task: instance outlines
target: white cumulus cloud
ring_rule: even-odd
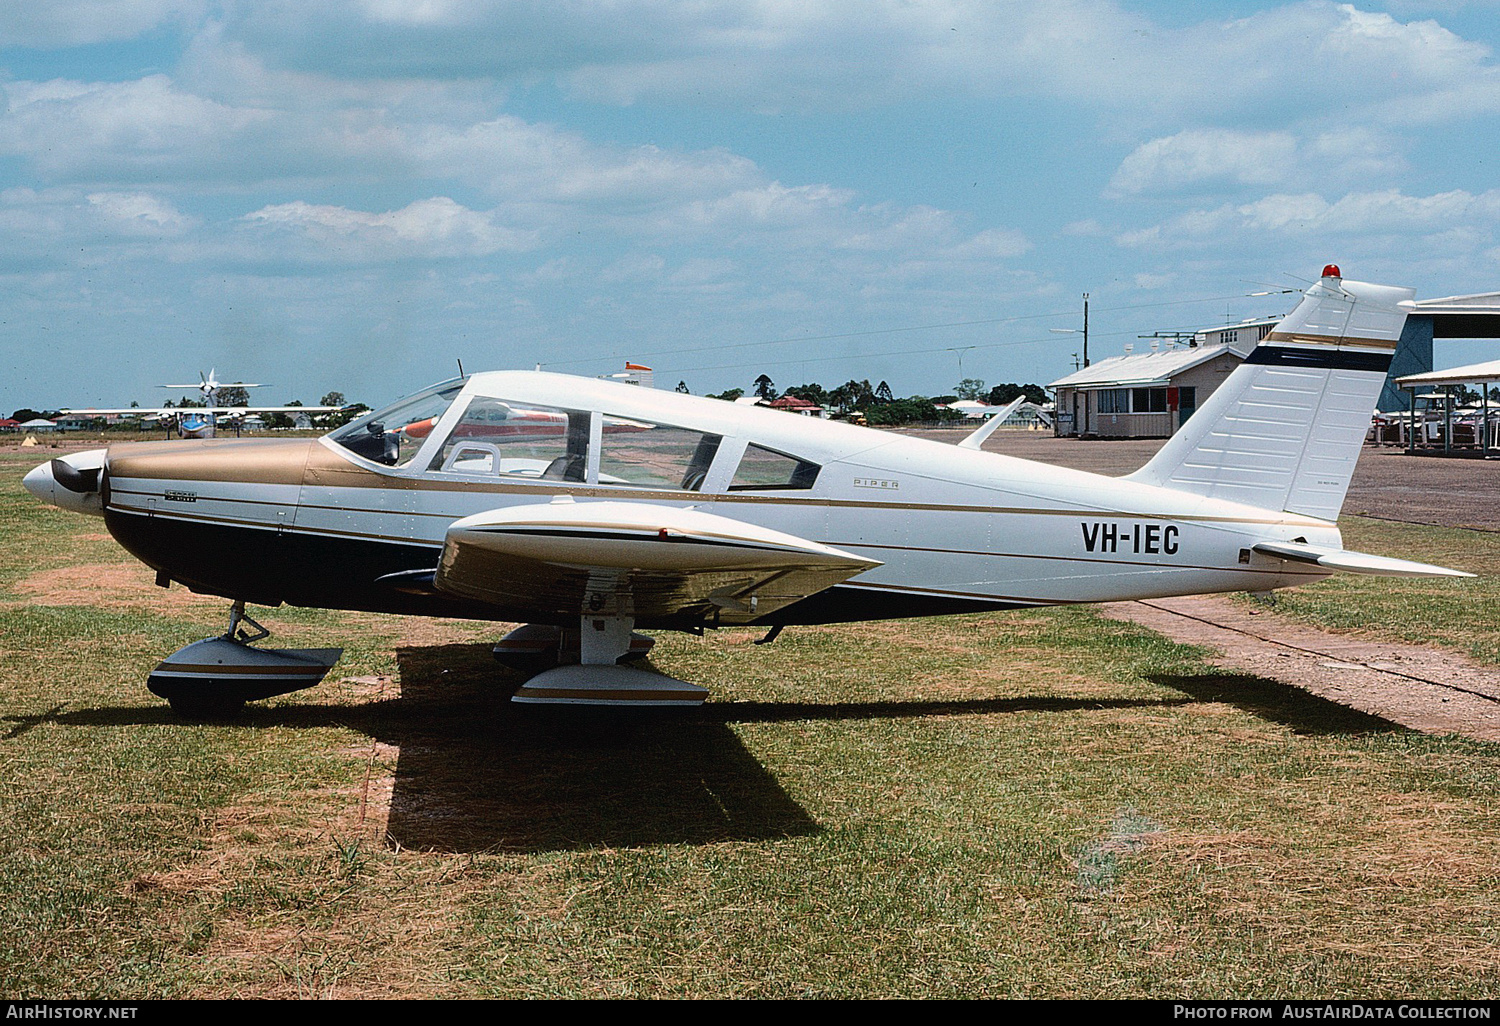
[[[1401,236],[1435,243],[1443,233],[1461,232],[1445,236],[1450,240],[1491,237],[1500,226],[1500,188],[1476,194],[1461,189],[1425,196],[1411,196],[1397,189],[1350,192],[1332,202],[1316,193],[1272,194],[1246,204],[1224,204],[1215,208],[1190,211],[1157,225],[1117,235],[1116,242],[1127,247],[1171,249],[1231,245],[1247,232],[1284,236]]]
[[[335,261],[372,261],[401,259],[486,256],[503,250],[520,251],[534,247],[538,241],[534,232],[518,231],[499,222],[493,213],[470,210],[446,197],[434,197],[390,212],[374,213],[330,205],[314,205],[299,201],[268,206],[244,216],[243,222],[303,241],[300,251],[305,257]]]
[[[313,5],[281,0],[232,9],[216,26],[224,38],[278,67],[348,79],[533,81],[547,77],[580,98],[625,105],[654,100],[765,111],[867,108],[919,98],[1047,96],[1152,124],[1238,113],[1302,110],[1308,115],[1388,105],[1388,118],[1432,118],[1500,110],[1500,74],[1488,49],[1429,20],[1408,20],[1322,0],[1289,3],[1241,18],[1209,17],[1185,26],[1165,25],[1114,0],[1063,0],[1041,5],[1020,0],[758,0],[702,0],[688,5],[641,0],[472,3],[454,1],[336,0]]]
[[[1113,175],[1105,194],[1111,196],[1169,193],[1205,187],[1355,183],[1389,176],[1403,166],[1393,143],[1383,136],[1365,128],[1342,128],[1305,137],[1290,131],[1255,131],[1217,128],[1191,129],[1145,142],[1126,157]]]
[[[0,5],[0,37],[6,45],[51,48],[131,39],[166,22],[175,21],[190,23],[197,21],[206,6],[203,0],[46,0],[42,2],[16,2]]]

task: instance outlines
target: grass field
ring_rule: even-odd
[[[660,638],[655,664],[713,689],[711,704],[686,715],[599,716],[518,708],[506,701],[517,679],[489,659],[495,626],[292,610],[256,611],[282,644],[343,644],[347,654],[324,687],[255,706],[233,724],[184,724],[143,688],[145,674],[167,651],[223,629],[224,603],[161,590],[88,519],[41,507],[19,489],[19,473],[48,454],[0,452],[0,750],[0,994],[31,997],[330,996],[1493,997],[1500,982],[1500,755],[1492,744],[1417,735],[1267,681],[1217,672],[1194,651],[1081,608],[789,631],[773,646],[753,647],[750,631]],[[1368,580],[1361,591],[1287,610],[1332,621],[1362,607],[1395,633],[1410,629],[1400,610],[1432,601],[1411,582]],[[1446,536],[1414,528],[1393,545],[1349,531],[1349,545],[1433,561]],[[1495,608],[1443,598],[1444,638],[1465,645]]]
[[[1339,521],[1345,547],[1461,569],[1479,575],[1478,580],[1442,578],[1400,580],[1347,574],[1336,575],[1312,587],[1288,590],[1277,594],[1278,612],[1322,628],[1420,644],[1439,644],[1462,652],[1480,661],[1500,666],[1500,534],[1398,523],[1347,515]]]

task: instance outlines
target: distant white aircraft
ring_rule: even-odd
[[[1110,478],[891,433],[686,395],[541,372],[489,372],[437,385],[317,439],[139,443],[65,456],[31,470],[24,485],[46,502],[103,516],[110,533],[168,583],[233,600],[228,633],[188,646],[156,667],[149,686],[186,714],[227,713],[249,700],[315,685],[338,657],[338,650],[259,650],[241,627],[247,602],[524,622],[497,647],[497,656],[546,668],[519,688],[517,702],[696,704],[705,689],[623,663],[651,646],[635,627],[696,632],[725,625],[789,626],[1231,591],[1261,592],[1315,581],[1335,571],[1402,576],[1473,576],[1456,570],[1344,549],[1336,522],[1413,291],[1345,280],[1332,267],[1147,465],[1125,478]]]
[[[324,413],[337,411],[341,407],[323,406],[298,406],[220,407],[218,400],[223,389],[264,387],[257,383],[216,381],[216,370],[212,369],[205,377],[200,370],[200,382],[195,384],[167,384],[159,387],[171,389],[199,391],[203,398],[204,407],[185,407],[94,409],[69,409],[60,411],[64,414],[131,415],[165,417],[173,417],[178,433],[185,438],[213,438],[220,420],[238,419],[250,414],[267,413]]]

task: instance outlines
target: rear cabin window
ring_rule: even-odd
[[[819,465],[752,444],[747,447],[729,487],[730,491],[770,489],[812,489],[821,468]]]
[[[589,413],[514,402],[481,396],[473,399],[435,457],[430,469],[441,473],[582,482],[586,473],[589,424]]]
[[[721,436],[673,426],[605,415],[602,422],[599,484],[626,484],[646,487],[695,491],[700,489],[720,443]]]

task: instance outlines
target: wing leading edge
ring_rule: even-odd
[[[692,509],[636,503],[604,502],[578,503],[565,499],[488,511],[456,521],[447,529],[441,562],[431,583],[441,592],[498,605],[546,610],[557,616],[590,615],[701,620],[729,624],[747,622],[833,586],[881,563],[806,539]]]

